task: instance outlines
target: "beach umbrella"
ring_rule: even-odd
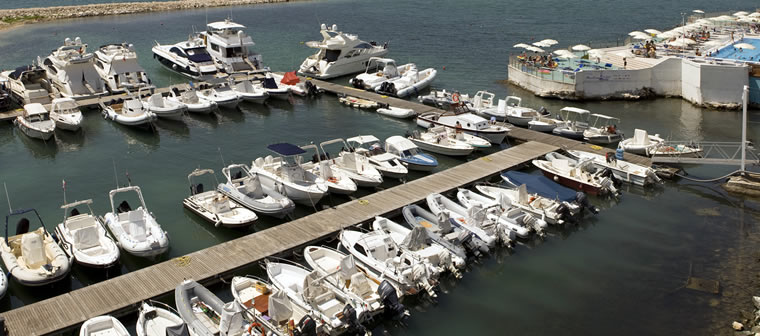
[[[716,40],[712,40],[704,43],[702,45],[706,47],[716,47],[722,45],[724,42]]]
[[[668,39],[674,37],[678,36],[679,34],[673,31],[667,31],[657,35],[657,37],[662,38]]]
[[[745,23],[751,23],[758,22],[758,18],[748,17],[745,16],[737,20],[738,22]]]
[[[755,18],[760,17],[760,12],[754,12],[750,14],[747,16]]]
[[[586,51],[591,49],[591,48],[587,46],[582,44],[579,44],[574,46],[570,49],[577,51]]]
[[[695,21],[696,24],[707,25],[712,25],[713,23],[713,22],[707,19],[699,19]],[[760,14],[759,12],[758,14]]]
[[[743,16],[747,16],[749,13],[745,11],[741,11],[737,12],[731,15],[738,17]]]
[[[550,46],[558,44],[558,41],[557,41],[553,39],[545,39],[540,41],[540,42],[547,44]]]
[[[676,42],[681,42],[687,45],[695,44],[698,43],[694,40],[687,38],[680,38],[675,41]]]
[[[521,48],[525,49],[532,46],[529,45],[524,43],[519,43],[512,46],[515,48]]]
[[[538,41],[540,42],[536,42],[532,43],[533,46],[540,47],[550,47],[551,45],[552,44],[548,44],[542,41]]]
[[[633,31],[627,34],[630,36],[633,36],[642,34],[646,34],[646,33],[639,31]]]
[[[747,43],[740,43],[733,45],[733,47],[739,49],[739,48],[743,49],[752,50],[756,49],[754,45]]]
[[[689,45],[682,40],[684,39],[681,39],[671,42],[666,43],[670,46],[681,47],[686,47]]]
[[[721,15],[723,16],[719,16],[713,19],[716,21],[734,21],[735,19],[734,17],[726,15]]]
[[[576,55],[570,51],[565,49],[558,49],[560,50],[555,50],[553,53],[556,55],[561,56],[564,58],[572,58],[576,57]]]
[[[662,33],[661,31],[654,29],[647,29],[643,32],[649,33],[647,34],[657,35]]]
[[[644,34],[638,34],[636,35],[632,35],[631,37],[632,39],[641,40],[646,40],[651,38],[651,36]]]
[[[524,49],[526,49],[527,50],[541,53],[546,52],[542,49],[534,46],[530,46]]]
[[[593,57],[600,57],[600,58],[605,55],[605,52],[602,50],[596,49],[592,49],[588,51],[588,54]]]
[[[697,9],[695,10],[691,11],[698,14],[702,14],[706,13],[702,10]]]

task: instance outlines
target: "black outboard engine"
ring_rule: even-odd
[[[192,195],[196,195],[202,193],[204,190],[203,184],[201,183],[197,184],[195,184],[191,186],[191,191]]]
[[[460,241],[462,245],[467,251],[469,253],[475,257],[478,258],[482,256],[486,253],[488,253],[488,248],[484,242],[476,238],[473,233],[467,232],[462,232],[462,236],[460,236]]]
[[[118,213],[123,213],[128,212],[132,210],[131,207],[126,200],[125,200],[121,202],[118,207],[117,210]]]
[[[309,315],[305,315],[298,323],[297,327],[293,334],[293,335],[298,336],[317,336],[317,324]]]
[[[306,90],[309,97],[316,97],[322,92],[310,81],[306,81],[304,85],[305,85]]]
[[[582,209],[588,209],[591,213],[595,215],[599,213],[599,209],[596,207],[590,204],[585,193],[581,192],[577,192],[576,195],[576,202],[580,205]]]
[[[549,116],[552,114],[543,106],[542,105],[538,111],[541,115],[545,116]]]
[[[572,214],[570,212],[569,208],[563,203],[562,203],[557,207],[556,211],[559,215],[559,219],[564,220],[566,221],[571,219],[572,218]],[[581,194],[583,193],[578,192]],[[577,198],[577,193],[576,196]]]
[[[74,208],[70,211],[70,215],[71,217],[76,216],[80,214],[79,210],[75,208]]]
[[[405,317],[406,315],[406,309],[404,305],[400,303],[397,294],[396,289],[387,280],[383,280],[378,287],[377,292],[381,299],[384,307],[384,314],[392,319],[392,320],[397,321]]]
[[[613,184],[616,188],[621,186],[622,182],[615,177],[614,174],[610,168],[605,168],[600,175],[603,177],[609,177]]]
[[[351,304],[348,304],[344,307],[342,312],[343,316],[341,319],[344,323],[348,325],[349,332],[354,331],[358,331],[362,329],[362,326],[358,323],[356,311]]]
[[[26,218],[22,218],[17,222],[16,235],[24,234],[28,232],[29,232],[30,225],[30,221]]]
[[[356,88],[363,89],[364,87],[363,83],[364,84],[362,79],[354,78],[351,81],[351,85]]]

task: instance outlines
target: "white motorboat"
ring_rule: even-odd
[[[656,156],[688,156],[692,157],[696,156],[700,156],[703,149],[699,144],[690,142],[688,143],[677,144],[673,143],[665,142],[659,145],[652,150],[648,152],[649,155]]]
[[[14,123],[23,133],[29,137],[44,140],[50,139],[54,134],[56,126],[54,121],[50,119],[50,115],[43,105],[39,103],[25,104],[23,114],[16,117]]]
[[[140,126],[151,125],[158,117],[152,112],[150,112],[140,99],[133,97],[123,101],[121,105],[115,105],[109,106],[101,105],[103,117],[123,125],[130,126]]]
[[[217,191],[228,197],[240,206],[264,215],[280,218],[285,217],[295,209],[295,203],[290,199],[281,193],[271,188],[264,187],[258,175],[252,174],[248,166],[243,164],[232,164],[222,169],[222,172],[226,179],[226,183],[218,184]]]
[[[188,331],[187,325],[178,314],[176,310],[169,306],[160,302],[152,301],[143,302],[138,309],[138,317],[135,328],[137,336],[162,336],[185,335],[181,331]]]
[[[190,336],[215,336],[219,335],[232,336],[253,336],[247,332],[244,312],[240,306],[233,302],[225,303],[205,287],[188,278],[175,288],[175,303],[180,317],[187,325]]]
[[[197,93],[201,99],[212,101],[219,107],[235,109],[243,99],[242,95],[230,87],[228,82],[224,81],[216,81],[216,84],[204,84]]]
[[[418,114],[412,109],[408,109],[396,107],[389,106],[387,107],[376,108],[376,112],[383,115],[396,118],[403,119],[415,117]]]
[[[511,188],[483,185],[479,185],[475,186],[478,192],[483,194],[491,200],[486,200],[476,199],[472,202],[479,202],[485,207],[501,204],[507,202],[512,206],[516,207],[538,219],[546,223],[554,225],[560,225],[565,224],[571,215],[567,206],[560,201],[544,197],[537,194],[529,194],[524,184],[517,187]]]
[[[233,22],[228,18],[223,21],[213,22],[207,24],[207,30],[200,33],[200,36],[205,43],[207,52],[213,57],[220,66],[224,72],[230,74],[242,72],[247,73],[269,70],[263,67],[261,55],[248,49],[255,45],[251,37],[243,31],[246,27],[240,24]]]
[[[270,331],[275,335],[289,335],[293,333],[302,333],[299,335],[319,335],[318,331],[324,334],[329,334],[329,326],[317,326],[319,315],[294,303],[285,292],[277,289],[265,280],[257,277],[249,276],[234,276],[231,281],[231,291],[236,303],[254,315],[257,320],[254,324],[267,331],[266,336]],[[290,325],[296,327],[291,330]]]
[[[494,109],[497,107],[494,103],[495,94],[487,91],[478,91],[471,99],[465,100],[460,97],[460,105],[464,105],[471,111],[489,118],[492,116],[483,112],[486,110]]]
[[[158,60],[164,66],[170,70],[191,78],[200,80],[209,79],[218,73],[219,70],[212,57],[206,49],[206,44],[204,39],[198,34],[191,34],[186,41],[181,42],[174,44],[162,45],[157,42],[152,48],[153,58]]]
[[[80,38],[76,37],[73,41],[69,38],[65,38],[64,45],[55,50],[43,60],[38,57],[38,63],[44,68],[51,83],[62,97],[77,99],[86,99],[96,97],[107,93],[105,84],[98,73],[95,68],[95,59],[94,54],[86,52],[87,44],[83,44]]]
[[[109,315],[104,315],[88,319],[88,320],[83,323],[80,329],[79,336],[100,336],[104,335],[113,336],[130,336],[130,334],[124,325],[117,319]]]
[[[624,182],[642,186],[647,186],[663,182],[657,175],[654,169],[623,160],[619,160],[611,156],[609,160],[604,156],[598,154],[575,150],[566,151],[573,157],[581,161],[590,160],[598,169],[610,169],[616,178]]]
[[[418,101],[423,104],[437,107],[442,109],[447,110],[453,105],[461,103],[470,104],[471,98],[465,94],[461,94],[457,91],[448,91],[444,89],[440,90],[435,89],[431,89],[428,95],[418,95]]]
[[[321,24],[319,33],[323,36],[323,41],[310,41],[305,43],[307,47],[318,49],[319,51],[305,59],[298,69],[300,74],[320,79],[328,79],[363,71],[367,62],[372,57],[381,57],[388,53],[387,42],[381,46],[373,42],[366,42],[359,39],[357,35],[340,32],[335,24],[329,27],[325,24]]]
[[[512,96],[508,96],[504,102],[506,114],[506,120],[510,123],[517,126],[525,127],[529,127],[529,122],[540,116],[540,114],[537,110],[527,107],[521,105],[522,100],[520,97]],[[499,108],[501,105],[501,99],[499,102]]]
[[[0,254],[6,269],[11,277],[15,278],[19,283],[25,286],[43,286],[61,280],[69,273],[72,262],[61,247],[51,236],[46,229],[41,218],[35,209],[16,210],[5,217],[6,237],[0,243]],[[40,228],[29,232],[30,221],[23,216],[16,225],[16,235],[9,237],[9,219],[14,216],[21,216],[33,212],[40,223]]]
[[[362,155],[368,158],[369,163],[385,177],[402,179],[408,174],[408,168],[402,163],[397,155],[385,151],[382,146],[379,139],[371,135],[362,135],[346,139],[355,153]]]
[[[405,220],[412,228],[422,228],[426,230],[428,236],[434,242],[444,247],[463,260],[467,260],[468,253],[475,255],[488,252],[488,247],[471,233],[460,227],[453,226],[452,222],[446,213],[436,216],[417,205],[409,205],[402,208],[402,213]]]
[[[64,205],[60,208],[64,209],[64,219],[55,229],[56,235],[65,251],[74,261],[83,266],[97,268],[109,268],[118,262],[120,255],[119,247],[107,231],[100,219],[95,215],[90,206],[93,202],[89,199]],[[83,214],[76,207],[86,205],[89,211]]]
[[[244,80],[232,86],[233,90],[237,92],[241,97],[244,101],[262,104],[269,98],[269,93],[264,90],[260,85],[254,85],[250,80]]]
[[[343,104],[350,107],[356,108],[371,109],[375,109],[381,105],[377,102],[372,100],[359,98],[351,96],[338,97],[338,101]]]
[[[313,144],[301,146],[301,148],[307,152],[311,148],[314,152],[314,154],[311,161],[307,161],[301,164],[304,170],[305,170],[321,177],[327,186],[330,193],[349,195],[353,193],[357,190],[358,186],[351,178],[348,172],[340,169],[333,170],[331,160],[328,160],[325,154],[320,153],[319,148]]]
[[[154,257],[165,253],[169,247],[169,242],[167,233],[163,230],[154,217],[147,208],[140,189],[138,186],[128,186],[109,191],[109,196],[111,207],[111,212],[105,214],[104,219],[107,226],[119,243],[120,247],[129,253],[139,257]],[[116,208],[114,201],[114,197],[119,194],[134,192],[138,197],[140,204],[134,211],[126,200],[122,201]]]
[[[109,44],[101,46],[95,53],[95,69],[101,78],[105,83],[106,89],[112,93],[119,93],[128,90],[135,91],[144,88],[153,87],[144,69],[137,61],[138,56],[133,44],[121,43],[123,44]]]
[[[382,174],[369,162],[369,158],[350,149],[352,148],[343,138],[339,138],[320,143],[321,152],[325,154],[332,170],[342,170],[360,187],[374,187],[380,185],[383,181]],[[338,143],[344,145],[336,158],[330,158],[329,152],[325,150],[325,146]]]
[[[393,59],[376,57],[371,57],[366,64],[365,72],[355,77],[349,81],[353,87],[367,90],[374,91],[384,83],[391,80],[398,79],[414,66],[410,63],[398,67]]]
[[[286,293],[291,302],[302,309],[316,314],[317,320],[324,321],[323,327],[328,330],[329,334],[340,334],[354,330],[362,330],[360,323],[365,321],[368,316],[367,312],[360,302],[354,299],[328,282],[316,271],[310,271],[296,264],[267,261],[266,268],[268,278],[277,289]]]
[[[147,107],[147,109],[158,117],[175,120],[181,120],[187,108],[184,103],[175,100],[169,99],[161,94],[156,93],[149,96],[148,100],[143,100],[143,106]],[[142,97],[141,89],[138,94],[138,97]]]
[[[280,143],[267,146],[268,149],[279,155],[276,159],[271,156],[261,157],[254,160],[251,165],[250,172],[257,175],[263,187],[277,191],[297,203],[309,206],[314,206],[328,192],[328,188],[322,178],[310,172],[305,171],[301,165],[303,159],[301,155],[307,152],[295,145],[287,143]]]
[[[71,131],[78,131],[81,127],[81,123],[83,119],[82,114],[75,100],[70,98],[57,98],[52,100],[50,115],[50,119],[54,121],[56,128]]]
[[[605,145],[614,144],[619,142],[622,140],[623,134],[616,128],[621,119],[600,114],[591,114],[590,117],[594,120],[593,125],[590,125],[583,133],[584,139],[592,144]]]
[[[540,132],[551,133],[557,127],[562,124],[562,121],[555,119],[545,115],[539,115],[532,120],[528,122],[528,128],[532,130]]]
[[[195,88],[190,88],[190,89],[180,93],[179,89],[175,87],[170,90],[170,96],[166,97],[167,100],[177,103],[185,104],[187,112],[196,113],[201,113],[206,114],[210,113],[218,108],[217,102],[201,97]]]
[[[493,143],[500,144],[506,138],[509,128],[502,126],[492,124],[487,120],[474,114],[467,112],[452,112],[443,113],[433,112],[428,112],[417,116],[417,124],[424,128],[429,128],[437,126],[443,126],[456,129],[458,128],[465,132],[485,139]]]
[[[187,209],[209,222],[217,226],[232,228],[246,227],[250,225],[259,218],[253,211],[242,206],[219,190],[213,189],[205,192],[203,183],[193,183],[193,177],[198,178],[204,175],[209,174],[213,176],[215,184],[212,184],[212,187],[219,184],[213,170],[207,169],[196,169],[188,175],[188,179],[190,186],[190,196],[183,200],[183,206]]]
[[[516,234],[508,229],[492,218],[488,218],[485,211],[482,207],[477,206],[466,209],[456,202],[438,193],[434,193],[427,196],[426,200],[428,207],[433,215],[438,216],[443,212],[451,219],[453,224],[473,234],[490,248],[494,248],[499,241],[505,245],[510,245],[515,238]],[[527,236],[527,229],[524,234]]]
[[[353,256],[342,253],[336,250],[324,247],[312,246],[306,246],[303,252],[304,259],[310,267],[339,290],[351,297],[358,303],[360,303],[369,318],[383,312],[383,300],[378,292],[379,284],[357,268]],[[393,294],[397,294],[394,289]]]
[[[511,198],[513,205],[522,207],[525,211],[532,208],[547,209],[552,210],[545,216],[541,216],[540,212],[533,214],[545,221],[550,222],[553,217],[564,219],[566,222],[572,220],[574,216],[582,215],[583,211],[587,209],[594,214],[598,213],[599,209],[589,203],[586,194],[561,185],[554,181],[542,175],[536,175],[520,171],[510,170],[500,173],[501,177],[506,184],[505,188],[518,191],[521,186],[525,185],[527,195],[516,195],[500,189],[492,189],[476,188],[482,193],[501,202],[501,197]],[[528,204],[532,207],[524,207],[523,204]],[[554,208],[554,203],[561,205]],[[554,217],[551,212],[557,213]],[[537,200],[541,201],[533,204]]]
[[[404,166],[406,166],[408,170],[412,170],[428,172],[431,171],[438,166],[438,162],[435,157],[420,150],[413,142],[406,138],[401,136],[391,136],[385,140],[385,151],[393,155],[397,156]]]
[[[476,149],[464,141],[462,141],[449,137],[444,127],[442,126],[437,126],[429,129],[425,132],[420,132],[416,129],[408,139],[423,150],[439,154],[451,156],[466,156],[472,153]]]
[[[463,142],[473,147],[475,151],[480,150],[491,147],[493,145],[488,140],[483,138],[466,133],[461,131],[457,132],[457,130],[450,128],[442,127],[439,132],[442,134],[444,134],[451,139],[458,141]],[[432,130],[432,128],[428,130]]]
[[[288,100],[292,96],[289,87],[280,83],[275,79],[271,73],[267,73],[261,81],[260,85],[263,90],[268,93],[271,98],[282,100]]]
[[[9,284],[8,278],[6,274],[6,272],[0,272],[0,299],[1,299],[6,295]]]
[[[4,71],[0,73],[0,82],[7,83],[7,88],[10,94],[10,99],[21,106],[33,103],[50,104],[55,95],[55,90],[47,79],[46,71],[38,65],[30,65],[18,67],[14,70]]]
[[[619,144],[619,148],[623,148],[624,151],[635,154],[649,156],[661,145],[666,141],[658,135],[660,134],[653,135],[649,135],[646,130],[638,129],[634,129],[634,137],[622,140]]]
[[[364,233],[352,230],[343,230],[340,234],[341,245],[346,249],[371,277],[378,279],[383,278],[388,281],[404,295],[415,295],[423,291],[432,297],[436,297],[435,288],[437,284],[437,278],[441,270],[414,253],[400,248],[385,231],[373,231]]]
[[[466,264],[466,260],[454,254],[444,246],[430,239],[426,229],[419,227],[415,227],[412,229],[383,217],[377,216],[371,225],[374,231],[383,231],[389,235],[393,240],[397,244],[402,248],[413,252],[425,259],[431,264],[444,270],[446,270],[458,277],[461,276],[459,270],[464,268]]]
[[[290,71],[292,72],[287,72],[283,75],[274,72],[268,73],[277,83],[278,87],[283,88],[287,88],[289,93],[304,97],[308,94],[308,90],[305,82],[301,82],[298,76],[295,71]]]
[[[498,221],[500,224],[513,231],[518,238],[528,238],[532,230],[541,235],[548,225],[546,221],[535,217],[530,213],[524,211],[518,207],[512,205],[512,200],[503,198],[496,200],[469,190],[460,188],[457,193],[457,199],[462,206],[470,213],[472,208],[480,211],[484,211],[488,219]]]
[[[588,122],[590,112],[579,108],[571,107],[563,107],[559,113],[558,118],[562,123],[558,125],[552,131],[553,134],[576,140],[583,140],[584,138],[583,132],[589,127]]]
[[[437,72],[434,68],[428,68],[421,71],[417,69],[416,65],[412,63],[408,70],[403,73],[399,78],[391,79],[379,85],[375,90],[376,92],[402,98],[415,94],[429,86],[436,76]]]
[[[592,195],[606,195],[617,196],[618,192],[614,185],[613,181],[607,176],[602,175],[603,171],[596,169],[590,161],[584,161],[572,166],[570,160],[558,158],[552,158],[551,156],[544,160],[532,160],[533,165],[542,170],[543,174],[548,178],[553,180],[569,188],[585,192]]]

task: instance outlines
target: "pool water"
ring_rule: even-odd
[[[731,45],[727,46],[721,49],[712,56],[716,58],[731,59],[745,61],[760,61],[760,39],[752,38],[744,38]],[[732,46],[739,43],[747,43],[752,45],[756,48],[754,50],[746,49],[739,49]]]

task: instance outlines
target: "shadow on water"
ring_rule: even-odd
[[[86,141],[86,136],[84,130],[80,129],[80,130],[74,132],[70,131],[57,130],[55,136],[55,141],[57,146],[64,152],[70,152],[80,150]]]
[[[155,127],[137,127],[122,125],[117,123],[113,123],[113,127],[121,132],[124,136],[125,142],[129,145],[141,145],[150,150],[156,150],[159,146],[160,138],[160,134]]]
[[[220,107],[216,113],[219,117],[220,123],[224,121],[231,121],[234,123],[243,123],[245,120],[245,115],[238,107],[230,108]]]
[[[188,126],[204,128],[205,129],[214,129],[218,127],[219,121],[218,111],[214,111],[210,113],[188,113],[184,121],[188,124]]]
[[[175,120],[165,119],[159,118],[155,124],[157,128],[162,131],[168,131],[173,136],[185,139],[189,138],[190,134],[190,130],[187,124],[182,120]]]
[[[85,287],[105,280],[114,278],[123,274],[121,262],[108,268],[99,269],[87,267],[74,263],[71,275],[78,281],[81,286]],[[126,252],[121,251],[121,255]]]
[[[59,148],[57,144],[57,138],[52,138],[47,140],[43,140],[31,138],[27,136],[22,132],[16,128],[12,131],[19,137],[22,144],[31,152],[33,157],[35,158],[54,159],[59,152]]]

